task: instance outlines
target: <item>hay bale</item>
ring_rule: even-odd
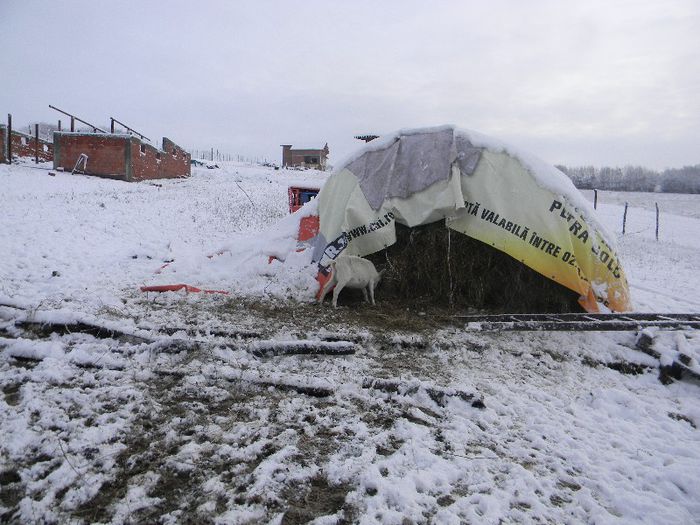
[[[386,269],[378,296],[385,300],[396,300],[411,304],[431,304],[465,309],[472,308],[497,312],[520,313],[554,313],[583,311],[577,300],[579,295],[545,277],[504,253],[488,245],[447,228],[443,220],[435,223],[411,228],[396,223],[397,242],[386,249],[367,256],[377,267]]]

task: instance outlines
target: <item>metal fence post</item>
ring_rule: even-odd
[[[35,125],[35,164],[38,164],[39,160],[39,125],[37,122]]]
[[[12,164],[12,115],[8,113],[8,122],[7,131],[8,135],[7,139],[8,143],[7,152],[8,158],[7,160],[8,164]]]
[[[659,238],[659,207],[657,202],[655,202],[656,215],[656,219],[655,236],[657,242]]]

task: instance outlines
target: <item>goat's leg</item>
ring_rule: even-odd
[[[375,305],[374,290],[376,286],[376,282],[372,281],[370,281],[370,283],[368,287],[372,305]]]
[[[333,307],[337,309],[337,299],[340,292],[344,287],[346,284],[346,282],[338,282],[335,287],[333,293]]]
[[[364,296],[364,300],[365,302],[369,302],[367,290],[366,286],[365,288],[362,288],[363,296]]]
[[[322,304],[326,296],[329,292],[330,290],[333,286],[333,278],[330,279],[330,280],[325,283],[321,296],[319,299],[319,303]]]

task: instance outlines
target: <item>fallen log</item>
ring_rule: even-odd
[[[20,310],[24,311],[28,309],[27,307],[16,305],[18,304],[11,304],[3,302],[0,302],[0,307],[12,308],[13,309]]]
[[[422,390],[439,406],[445,406],[448,397],[456,397],[472,405],[473,407],[483,409],[485,406],[482,399],[470,393],[455,389],[438,387],[416,383],[404,382],[390,379],[372,378],[363,378],[361,386],[366,389],[375,389],[391,393],[395,393],[403,395],[413,395]]]
[[[106,362],[100,363],[102,356],[100,356],[94,361],[81,360],[71,359],[69,355],[66,355],[68,363],[82,369],[103,369],[119,371],[125,370],[126,366],[122,364],[116,364],[113,362]],[[18,354],[12,352],[8,352],[8,356],[19,363],[38,363],[44,360],[48,356],[33,356]]]
[[[308,334],[313,337],[318,337],[320,340],[330,342],[338,342],[342,341],[347,342],[351,342],[356,344],[365,343],[369,336],[363,334],[345,333],[336,334],[330,333],[321,333],[317,334]]]
[[[411,396],[423,391],[437,404],[443,408],[446,404],[448,398],[455,397],[469,403],[475,408],[484,409],[485,405],[482,398],[470,393],[455,389],[439,387],[417,383],[411,383],[395,380],[375,378],[364,378],[360,384],[344,383],[332,385],[323,385],[305,378],[289,375],[285,377],[267,378],[250,371],[232,370],[222,376],[229,381],[241,381],[265,387],[271,387],[285,391],[292,391],[314,397],[329,397],[339,391],[352,391],[353,387]]]
[[[14,326],[38,336],[46,338],[55,333],[59,335],[66,335],[74,333],[84,333],[102,339],[115,339],[123,342],[127,342],[136,344],[153,342],[152,340],[106,327],[83,322],[65,323],[39,322],[25,321],[17,321]]]
[[[507,314],[485,315],[456,315],[451,318],[465,323],[465,329],[469,331],[501,331],[505,330],[514,331],[634,331],[647,327],[658,327],[662,329],[695,328],[700,327],[700,313],[612,313],[600,314],[578,313],[562,313],[560,314]]]
[[[185,332],[188,336],[195,337],[211,336],[214,337],[234,339],[245,339],[260,338],[263,334],[260,332],[252,330],[239,330],[227,331],[216,329],[202,329],[183,327],[160,327],[158,332],[170,335],[180,332]]]
[[[266,341],[254,341],[249,348],[250,353],[257,357],[268,357],[286,355],[332,355],[337,356],[350,355],[355,353],[355,344],[349,341],[332,341],[298,340],[284,341],[266,340]]]

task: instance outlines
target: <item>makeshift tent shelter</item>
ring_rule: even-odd
[[[414,227],[444,220],[448,228],[482,242],[508,255],[542,275],[579,294],[579,303],[588,312],[631,310],[628,286],[611,237],[596,220],[594,210],[563,173],[540,160],[475,132],[444,126],[399,132],[373,141],[340,166],[325,184],[318,197],[319,233],[314,242],[314,260],[319,264],[319,281],[323,284],[328,277],[330,261],[342,253],[364,256],[384,249],[396,242],[396,224]]]

